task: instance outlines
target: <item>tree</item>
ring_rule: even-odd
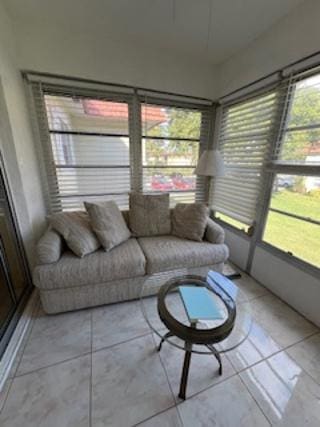
[[[182,109],[167,108],[165,109],[167,120],[148,129],[147,134],[149,136],[157,136],[169,139],[154,140],[154,139],[147,141],[147,155],[156,164],[167,164],[170,156],[177,157],[184,157],[190,160],[192,164],[196,164],[198,153],[198,142],[194,141],[183,141],[175,140],[174,138],[189,138],[200,139],[201,118],[201,113],[197,111],[193,111]]]
[[[292,128],[299,126],[303,126],[316,125],[320,124],[320,90],[315,86],[306,86],[306,84],[298,84],[292,97],[292,102],[288,120],[287,127]],[[286,132],[283,143],[282,160],[304,160],[307,155],[311,147],[320,142],[320,129],[306,129],[308,130]]]

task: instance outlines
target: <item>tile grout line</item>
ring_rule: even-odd
[[[109,346],[105,347],[95,350],[90,351],[90,350],[85,352],[56,362],[48,365],[43,366],[15,376],[10,379],[12,379],[21,377],[29,374],[34,373],[40,370],[52,367],[58,365],[62,363],[68,362],[81,357],[90,355],[91,353],[93,354],[97,353],[101,351],[108,350],[115,347],[116,346],[127,343],[146,336],[151,334],[150,333],[149,331],[148,333],[131,338],[127,340],[116,343]]]
[[[210,389],[222,384],[223,383],[238,375],[237,372],[234,372],[233,374],[222,380],[213,384],[209,385],[201,390],[198,391],[193,394],[184,400],[181,400],[181,401],[177,403],[177,408],[179,408],[179,406],[183,404],[189,400],[194,398],[195,397],[196,397],[204,392],[208,391]]]
[[[313,336],[314,336],[320,333],[319,332],[315,332],[297,342],[286,347],[281,350],[274,353],[266,358],[263,359],[246,368],[243,369],[237,373],[237,375],[247,390],[250,395],[256,403],[263,414],[271,426],[272,426],[272,421],[271,421],[254,395],[246,384],[241,375],[243,373],[247,371],[261,363],[268,362],[268,360],[277,355],[283,352],[308,339]],[[306,375],[308,377],[316,384],[320,387],[320,383],[313,378],[298,362],[294,361]]]
[[[241,380],[243,383],[240,373],[242,373],[261,363],[266,361],[270,358],[278,354],[299,343],[300,343],[314,335],[318,334],[320,332],[315,332],[308,336],[293,344],[274,353],[266,358],[263,359],[257,362],[252,365],[245,368],[238,372],[236,370],[229,358],[228,359],[229,361],[232,365],[236,372],[227,378],[217,383],[211,385],[207,387],[202,390],[195,393],[191,396],[190,395],[190,399],[195,397],[204,392],[230,379],[236,376],[238,376]],[[299,365],[304,372],[318,384],[305,370]],[[185,402],[183,401],[177,403],[177,408],[182,404]],[[248,387],[244,384],[247,390]],[[262,410],[264,416],[266,417],[266,416]],[[267,418],[268,423],[269,422],[269,418]],[[248,390],[250,394],[251,396],[251,392]],[[260,409],[260,405],[258,405],[259,407]],[[178,409],[179,415],[180,413]]]
[[[229,359],[227,352],[225,354],[232,366],[235,370],[237,374],[239,374],[253,367],[254,367],[260,363],[269,359],[277,355],[282,352],[286,351],[292,347],[320,333],[318,331],[308,335],[300,340],[281,349],[276,351],[273,353],[250,365],[239,370],[237,370],[234,364],[231,359],[230,357]],[[271,338],[279,345],[272,337]],[[237,348],[233,350],[233,351],[237,349]]]
[[[249,388],[246,384],[242,378],[240,374],[237,374],[238,377],[241,382],[251,397],[258,407],[268,423],[269,423],[270,426],[272,426],[272,422],[271,421],[259,403],[256,399],[254,395],[251,392]]]
[[[176,408],[176,405],[173,405],[169,407],[160,411],[153,415],[129,427],[138,427],[140,426],[147,421],[151,420],[160,415],[174,408]],[[182,426],[183,427],[183,423]],[[179,418],[180,420],[180,417]]]
[[[33,374],[41,370],[46,369],[65,363],[78,359],[82,357],[88,356],[91,354],[90,351],[87,351],[87,352],[79,354],[80,355],[75,356],[56,362],[49,365],[43,366],[38,368],[24,373],[19,375],[17,375],[12,379],[20,378],[30,374]]]
[[[174,402],[174,406],[176,409],[178,413],[178,416],[182,426],[184,425],[183,421],[177,407],[177,400],[176,400],[174,392],[169,380],[169,377],[167,371],[166,371],[164,363],[159,352],[156,352],[159,354],[157,354],[162,367],[165,374],[168,385],[171,392],[172,397]],[[153,332],[152,335],[152,339],[155,346],[155,349],[157,349],[157,346],[155,338]]]

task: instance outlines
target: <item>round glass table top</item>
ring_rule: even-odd
[[[213,351],[206,345],[214,345],[215,349],[220,353],[228,352],[240,345],[249,335],[252,324],[250,305],[247,297],[236,284],[221,274],[208,270],[207,275],[203,276],[187,275],[170,279],[164,284],[157,283],[146,280],[141,288],[140,301],[142,312],[146,321],[151,329],[159,339],[185,351],[186,340],[192,343],[192,352],[202,354],[209,354]]]

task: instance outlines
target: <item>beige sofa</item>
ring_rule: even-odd
[[[53,244],[59,251],[59,258],[56,262],[48,264],[38,263],[33,272],[33,282],[40,292],[41,301],[44,309],[47,313],[55,313],[129,300],[138,298],[143,283],[150,289],[150,294],[154,294],[161,285],[170,278],[183,274],[202,274],[209,268],[221,272],[229,254],[228,249],[224,242],[224,232],[222,228],[209,218],[203,241],[199,242],[179,238],[172,235],[151,237],[132,238],[108,252],[100,249],[93,253],[82,258],[76,256],[66,248],[60,235],[52,230],[46,232],[40,240],[48,245]],[[127,212],[123,212],[125,219],[127,219]]]

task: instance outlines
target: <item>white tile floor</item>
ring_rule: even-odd
[[[249,297],[253,309],[254,323],[250,336],[241,346],[224,357],[224,374],[219,378],[215,359],[210,356],[193,354],[186,401],[182,402],[177,396],[182,364],[183,352],[166,343],[160,354],[155,351],[155,338],[146,325],[140,310],[139,302],[130,302],[53,316],[47,316],[39,309],[16,368],[0,394],[0,427],[128,427],[138,425],[146,427],[187,426],[259,427],[274,425],[297,427],[320,425],[320,333],[318,329],[244,273],[242,278],[236,282]]]

